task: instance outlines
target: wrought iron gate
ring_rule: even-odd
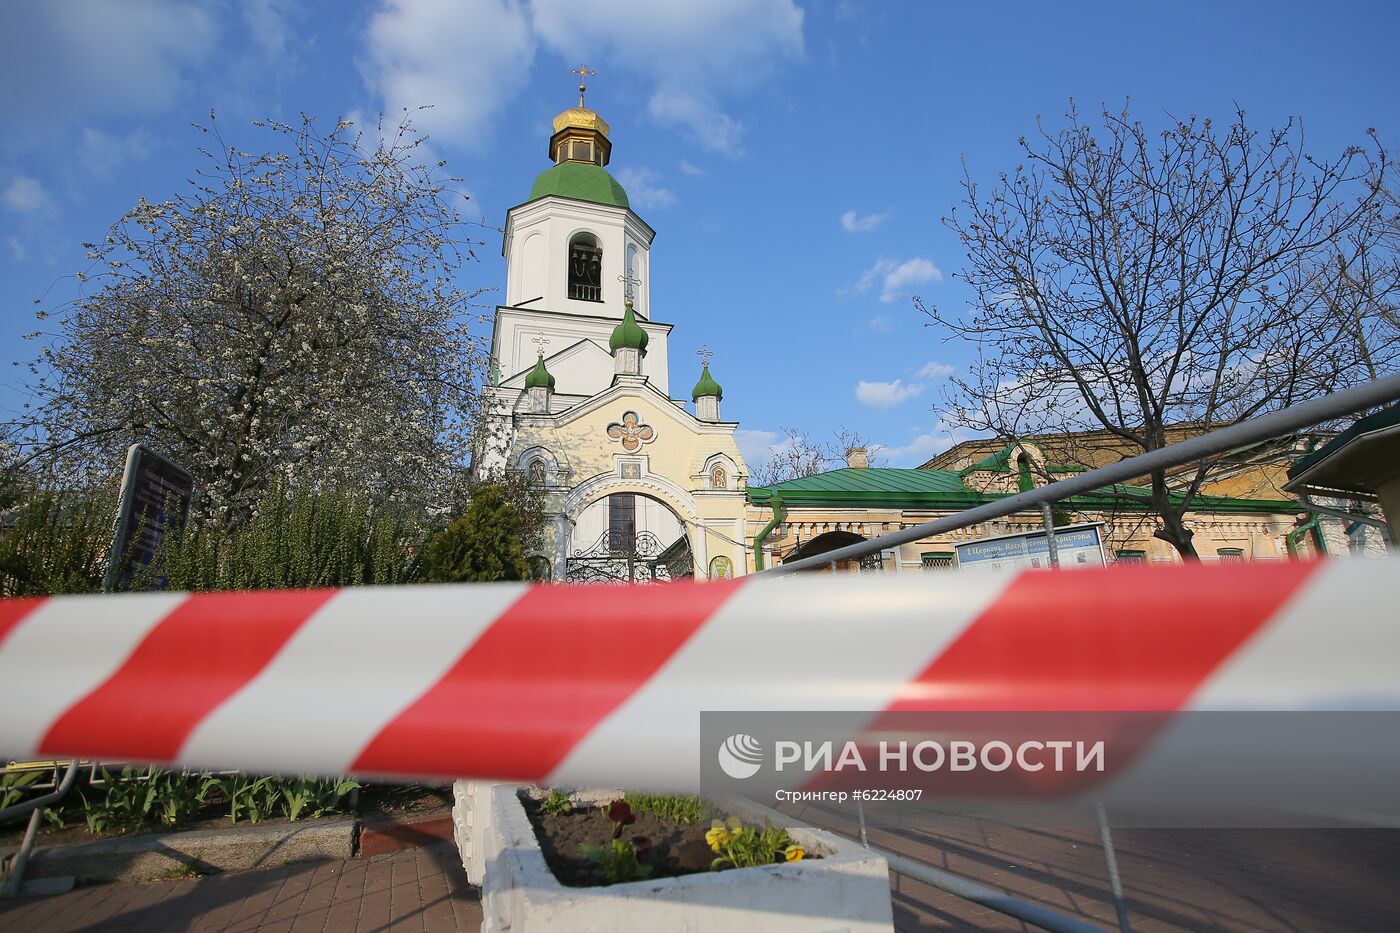
[[[688,578],[694,575],[693,560],[688,538],[684,533],[674,542],[665,546],[652,532],[642,532],[633,537],[621,532],[607,531],[591,546],[585,549],[575,549],[566,562],[566,581],[574,583],[608,583],[623,582],[646,583]]]

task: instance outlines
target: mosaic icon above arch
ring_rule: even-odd
[[[619,440],[623,449],[630,453],[638,451],[644,443],[649,443],[655,439],[656,433],[653,427],[641,421],[640,416],[634,411],[626,411],[619,422],[610,423],[606,429],[607,436],[615,440]]]

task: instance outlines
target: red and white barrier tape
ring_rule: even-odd
[[[1343,709],[1400,710],[1400,564],[1393,561],[1336,562],[1107,568],[1009,577],[969,573],[763,579],[643,587],[483,585],[211,594],[141,594],[0,600],[0,756],[74,756],[260,771],[489,778],[547,783],[693,789],[699,771],[701,710],[1032,710]]]

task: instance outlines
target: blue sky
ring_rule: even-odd
[[[571,69],[583,61],[596,70],[588,100],[613,126],[613,171],[657,234],[652,257],[653,317],[676,324],[671,346],[673,390],[680,395],[698,375],[697,347],[710,346],[727,418],[741,420],[743,447],[753,456],[790,424],[821,440],[842,425],[884,445],[891,464],[913,466],[951,442],[933,406],[948,372],[967,364],[967,347],[945,341],[911,306],[913,293],[955,310],[966,303],[960,246],[938,221],[961,196],[962,162],[984,184],[1017,164],[1017,137],[1032,132],[1037,114],[1055,129],[1072,96],[1086,109],[1130,99],[1134,114],[1152,126],[1172,113],[1228,118],[1237,102],[1260,127],[1302,117],[1310,151],[1331,157],[1375,126],[1388,148],[1400,144],[1400,5],[1391,2],[945,3],[767,0],[386,0],[355,2],[124,0],[9,0],[0,9],[0,352],[4,362],[33,358],[34,298],[54,306],[74,296],[85,240],[97,239],[140,195],[155,200],[175,192],[198,164],[196,122],[215,109],[228,139],[253,145],[261,138],[246,121],[309,112],[331,121],[432,103],[418,121],[471,195],[485,244],[461,276],[464,286],[503,289],[499,226],[544,167],[551,115],[575,102]],[[9,366],[0,381],[0,407],[13,412],[26,398],[24,369]]]

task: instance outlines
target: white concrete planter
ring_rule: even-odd
[[[793,840],[824,857],[793,863],[587,888],[564,887],[549,869],[518,796],[519,786],[458,782],[457,793],[458,835],[469,879],[482,886],[483,933],[554,933],[558,931],[685,931],[691,933],[750,930],[777,933],[883,933],[893,930],[887,862],[852,842],[809,827],[787,827]]]

